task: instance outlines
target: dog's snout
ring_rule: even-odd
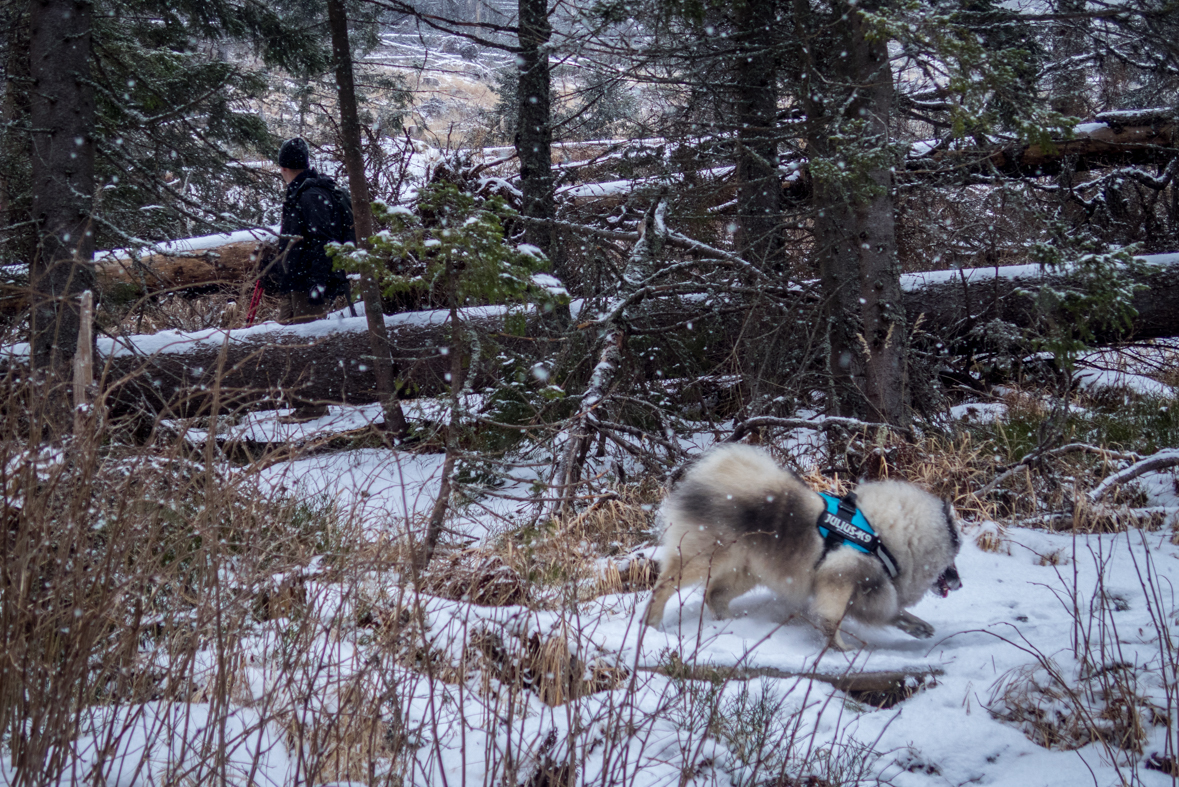
[[[955,565],[951,564],[938,577],[935,583],[936,591],[944,598],[952,591],[960,589],[963,586]]]

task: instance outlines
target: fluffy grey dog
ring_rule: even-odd
[[[828,509],[825,500],[794,474],[780,467],[765,451],[745,445],[728,445],[714,449],[688,468],[663,505],[664,530],[662,568],[644,618],[647,625],[660,626],[668,599],[682,584],[705,584],[705,602],[718,618],[728,617],[729,601],[762,583],[801,608],[806,604],[821,623],[831,646],[844,651],[848,647],[838,630],[845,615],[875,625],[891,624],[919,639],[933,636],[934,627],[906,611],[932,588],[944,595],[961,585],[954,562],[961,540],[950,504],[908,483],[893,481],[864,483],[856,489],[856,502],[883,546],[886,557],[858,550],[849,543],[825,539],[818,530],[819,518]],[[895,577],[887,568],[895,562]]]

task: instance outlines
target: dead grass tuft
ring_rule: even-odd
[[[936,495],[951,501],[959,515],[966,519],[981,521],[994,520],[999,514],[995,501],[979,495],[978,491],[993,479],[997,473],[997,465],[993,451],[988,451],[986,446],[978,444],[972,434],[968,432],[951,438],[927,437],[921,441],[921,461],[906,468],[906,478]]]
[[[1139,755],[1147,738],[1147,726],[1155,716],[1153,705],[1135,690],[1133,666],[1128,664],[1110,664],[1074,681],[1066,681],[1056,663],[1046,659],[1042,664],[1019,667],[1003,675],[992,688],[988,709],[994,717],[1017,725],[1030,740],[1045,748],[1067,750],[1079,749],[1092,743],[1100,743]]]
[[[556,707],[577,698],[617,688],[630,677],[626,669],[598,659],[588,663],[570,650],[567,633],[559,629],[544,636],[537,632],[524,631],[512,633],[482,625],[474,629],[469,637],[468,663],[481,671],[483,693],[492,694],[501,687],[523,689],[532,692],[550,707]]]
[[[276,715],[276,720],[286,729],[288,745],[295,751],[313,752],[306,765],[308,785],[340,782],[377,783],[376,767],[380,764],[383,772],[398,760],[404,748],[405,740],[382,717],[382,700],[371,688],[357,680],[323,693],[322,701],[334,711],[330,714],[302,714],[288,711]]]
[[[655,569],[632,557],[611,562],[607,559],[627,555],[653,540],[655,512],[664,489],[655,481],[650,479],[639,484],[616,487],[584,511],[534,527],[529,527],[507,533],[497,541],[493,550],[531,588],[530,605],[554,609],[569,599],[588,600],[604,593],[643,589],[650,586]]]
[[[558,524],[557,533],[562,536],[586,540],[607,555],[627,551],[651,537],[654,523],[654,512],[664,495],[664,489],[651,478],[640,483],[617,487],[595,502],[583,512],[572,516]]]
[[[1009,553],[1009,541],[1006,536],[1006,528],[994,520],[987,520],[978,527],[975,542],[979,549],[986,552],[999,553],[1005,554]]]
[[[1070,560],[1067,550],[1062,549],[1058,549],[1039,555],[1036,564],[1040,566],[1063,566],[1069,564]]]
[[[655,561],[645,555],[631,555],[621,560],[609,560],[599,567],[594,596],[611,594],[648,591],[654,587],[659,571],[659,566]]]
[[[805,472],[801,474],[803,481],[809,486],[817,491],[841,497],[851,490],[852,485],[850,481],[837,475],[830,477],[823,475],[818,467],[812,467]]]
[[[1070,523],[1067,519],[1062,519],[1054,529],[1061,530],[1069,530],[1081,533],[1118,533],[1130,528],[1152,531],[1162,529],[1166,520],[1166,512],[1162,510],[1134,508],[1126,503],[1116,504],[1103,501],[1095,504],[1091,503],[1086,495],[1079,494]]]
[[[470,549],[452,553],[434,561],[422,578],[422,590],[429,594],[457,601],[463,601],[483,606],[529,605],[532,597],[531,588],[526,579],[500,556],[482,549]]]

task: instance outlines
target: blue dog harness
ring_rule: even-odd
[[[899,569],[895,559],[881,541],[856,504],[856,498],[853,491],[841,499],[831,495],[819,493],[826,505],[826,509],[819,517],[817,525],[820,534],[825,540],[824,554],[845,544],[859,551],[876,556],[882,563],[891,580],[899,575]]]

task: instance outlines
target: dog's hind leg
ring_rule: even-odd
[[[925,621],[902,609],[890,623],[911,636],[921,639],[926,639],[930,638],[934,635],[935,631],[934,627]]]
[[[671,596],[679,588],[679,576],[673,577],[665,573],[660,575],[655,585],[653,594],[649,602],[644,615],[644,624],[653,627],[659,627],[662,623],[666,605]]]
[[[732,600],[752,589],[756,583],[746,568],[742,566],[719,571],[710,577],[705,594],[705,602],[717,619],[729,617],[729,605]]]
[[[685,579],[685,567],[681,553],[677,550],[663,558],[660,573],[654,587],[652,596],[644,615],[644,623],[649,626],[658,627],[662,624],[665,607],[672,594],[677,591]]]

